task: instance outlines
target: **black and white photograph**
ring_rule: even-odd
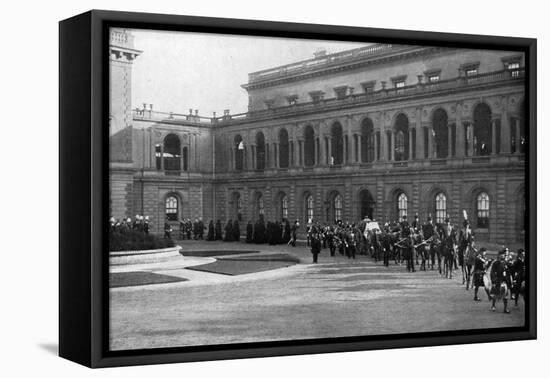
[[[526,262],[535,251],[528,250],[527,166],[529,125],[526,120],[526,56],[522,51],[354,41],[288,38],[112,27],[109,31],[109,215],[104,219],[109,229],[108,345],[110,351],[396,335],[435,334],[458,331],[519,329],[526,326]]]

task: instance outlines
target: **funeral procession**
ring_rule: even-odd
[[[109,231],[110,348],[114,350],[263,341],[519,327],[524,325],[528,250],[525,243],[528,233],[526,200],[525,55],[512,51],[464,49],[448,47],[266,38],[264,44],[253,45],[245,36],[213,36],[175,31],[170,38],[154,31],[112,28],[110,41],[109,216],[105,221]]]

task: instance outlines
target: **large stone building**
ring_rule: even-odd
[[[111,41],[111,213],[116,217],[146,214],[152,218],[154,230],[161,231],[164,219],[194,218],[249,221],[264,217],[267,221],[283,218],[332,222],[337,219],[355,221],[366,216],[384,221],[417,213],[423,220],[430,214],[439,222],[448,216],[455,223],[460,223],[465,209],[479,238],[496,242],[522,241],[524,233],[525,197],[524,56],[514,52],[377,44],[333,54],[319,52],[311,59],[249,74],[249,82],[241,86],[248,92],[249,112],[242,114],[225,114],[207,118],[190,109],[188,114],[160,113],[147,104],[131,106],[131,62],[143,52],[134,49],[130,32],[113,29]]]

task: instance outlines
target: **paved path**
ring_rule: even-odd
[[[333,258],[324,249],[318,265],[309,264],[311,257],[307,249],[282,246],[261,246],[262,253],[293,253],[305,263],[271,271],[235,276],[228,276],[182,269],[189,264],[198,264],[214,258],[185,258],[128,269],[139,269],[187,278],[190,281],[158,285],[111,289],[111,346],[113,350],[279,340],[469,329],[524,325],[524,304],[503,315],[501,302],[496,313],[490,312],[490,305],[483,292],[483,302],[473,302],[473,291],[466,291],[458,278],[452,280],[440,277],[435,271],[407,273],[404,266],[391,265],[388,269],[364,256],[352,261],[340,256]],[[244,248],[258,249],[258,245],[227,243],[236,249]],[[198,248],[194,241],[186,247]]]

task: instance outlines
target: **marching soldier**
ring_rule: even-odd
[[[513,262],[511,272],[513,281],[512,298],[516,307],[518,306],[518,298],[522,294],[523,289],[523,285],[525,278],[525,254],[524,249],[519,248],[516,260]]]
[[[422,226],[422,229],[424,237],[426,241],[430,241],[430,245],[425,248],[429,248],[429,253],[431,261],[431,270],[435,269],[434,268],[435,262],[436,249],[435,246],[433,242],[435,231],[431,216],[428,216],[427,221],[427,223]]]
[[[483,277],[485,273],[485,268],[487,264],[486,253],[486,248],[482,247],[476,255],[474,265],[473,279],[474,293],[474,301],[482,301],[478,296],[479,287],[485,287]]]
[[[317,263],[318,259],[318,255],[321,251],[322,242],[321,241],[318,233],[314,232],[311,236],[311,251],[313,258],[313,263]]]
[[[492,286],[491,290],[492,300],[492,305],[491,310],[496,312],[496,300],[501,298],[503,300],[504,308],[504,313],[510,313],[507,305],[508,303],[507,292],[510,287],[510,277],[508,269],[506,262],[506,255],[509,249],[505,248],[499,252],[498,256],[498,260],[494,262],[491,271],[491,278]]]

